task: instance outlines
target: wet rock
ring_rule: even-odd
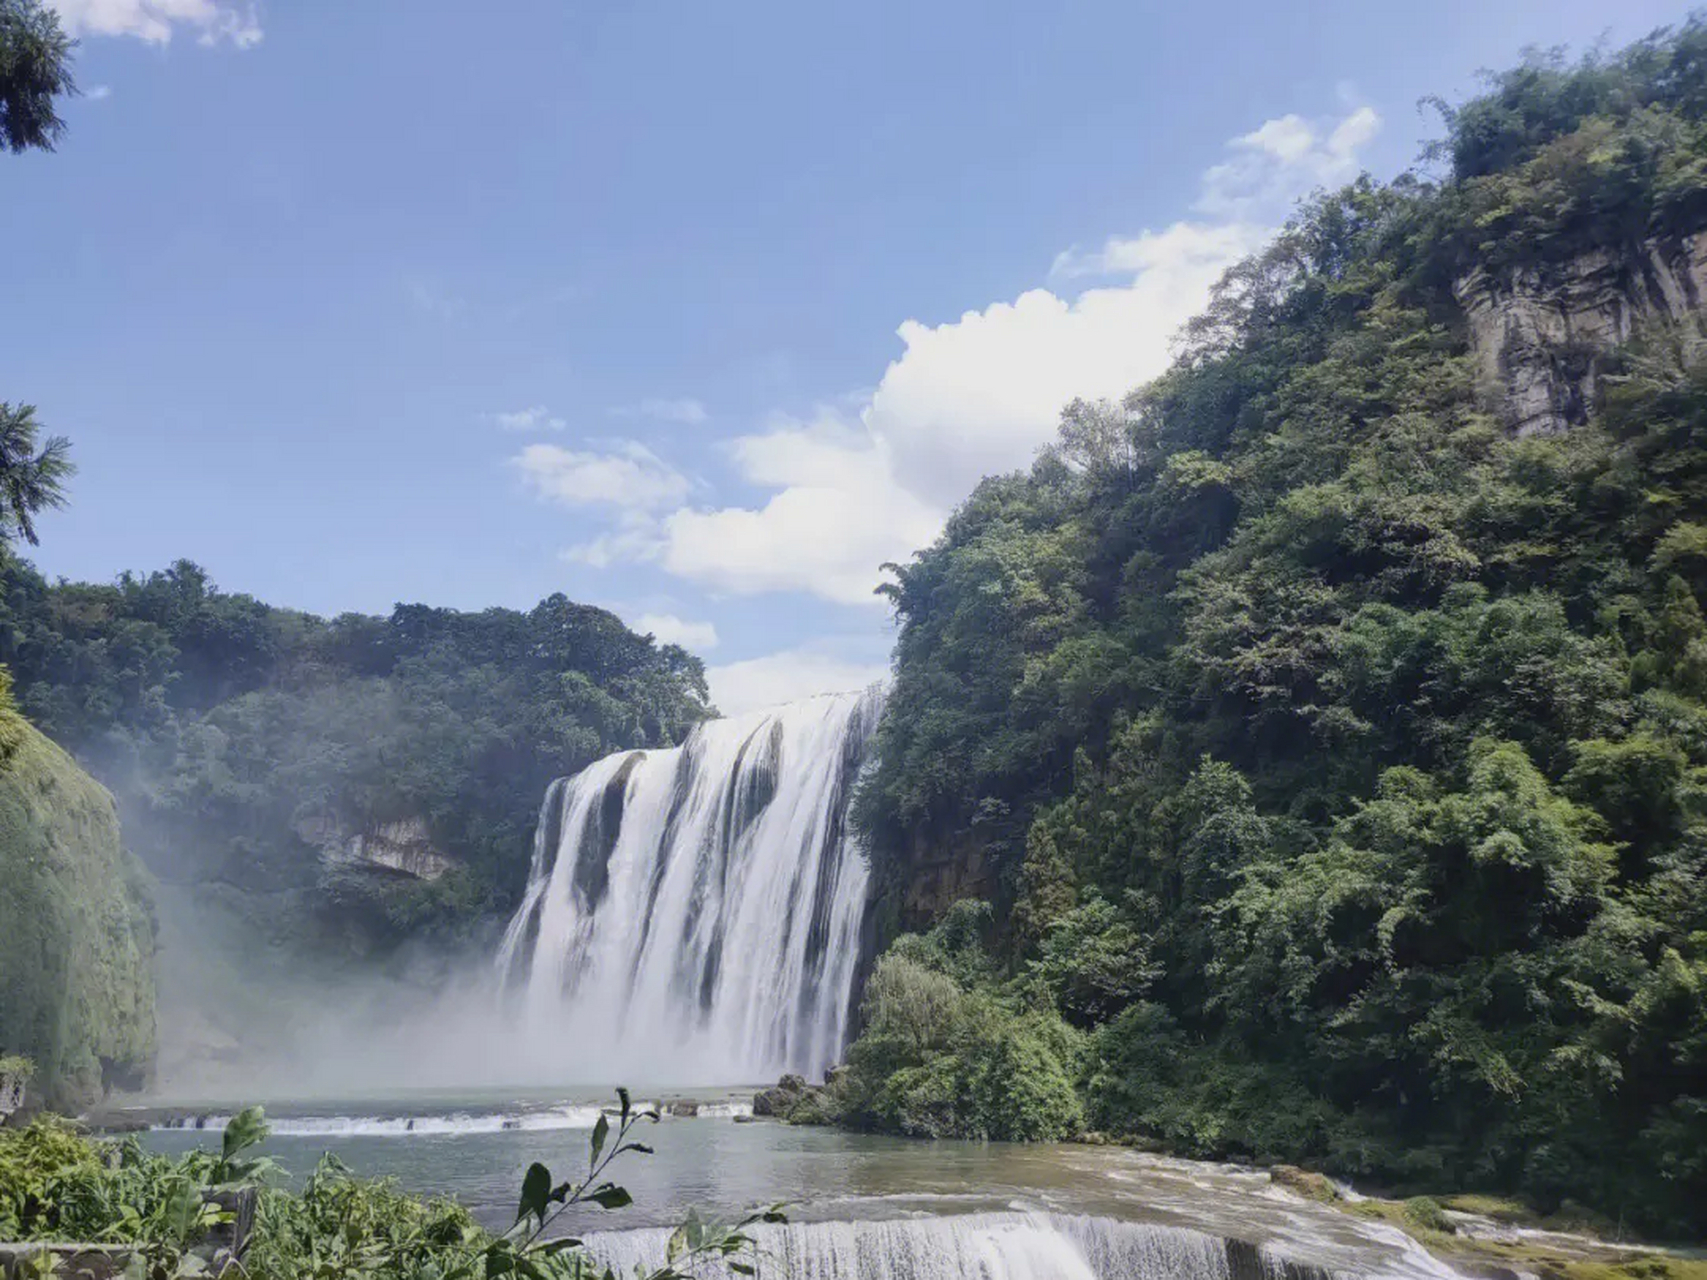
[[[754,1097],[753,1110],[755,1116],[785,1117],[798,1101],[808,1092],[809,1088],[804,1078],[797,1074],[790,1073],[782,1076],[775,1087],[759,1091]]]
[[[780,1088],[771,1088],[759,1091],[755,1096],[753,1103],[753,1115],[757,1117],[776,1117],[785,1113],[795,1100],[797,1096],[784,1091]]]
[[[671,1117],[684,1118],[696,1117],[699,1113],[700,1103],[694,1100],[679,1099],[670,1102],[667,1107],[667,1112]]]
[[[821,1089],[809,1088],[806,1093],[800,1096],[787,1111],[785,1117],[788,1123],[794,1125],[829,1125],[835,1122],[837,1113],[827,1092]]]
[[[1340,1199],[1338,1190],[1328,1178],[1323,1175],[1290,1165],[1275,1165],[1270,1170],[1270,1178],[1273,1183],[1306,1198],[1323,1202],[1331,1202]]]

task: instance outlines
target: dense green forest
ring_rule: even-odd
[[[107,1087],[140,1085],[153,1061],[155,1042],[153,963],[155,932],[147,873],[122,843],[113,798],[14,709],[9,680],[0,671],[0,886],[0,1056],[23,1053],[32,1065],[34,1087],[49,1104],[76,1108],[100,1097]]]
[[[1074,404],[1030,472],[987,479],[887,589],[900,623],[894,686],[857,814],[877,859],[886,928],[937,926],[902,938],[876,966],[849,1070],[815,1106],[854,1124],[918,1133],[1049,1138],[1087,1127],[1198,1154],[1300,1160],[1390,1186],[1520,1191],[1551,1206],[1574,1200],[1633,1226],[1683,1232],[1707,1229],[1707,388],[1700,318],[1642,314],[1617,350],[1568,343],[1548,355],[1557,387],[1561,430],[1519,435],[1498,417],[1456,286],[1477,270],[1512,292],[1565,297],[1588,264],[1618,297],[1653,297],[1654,262],[1675,263],[1697,312],[1695,234],[1707,227],[1707,24],[1698,19],[1619,53],[1573,62],[1537,54],[1443,117],[1447,132],[1412,176],[1319,194],[1269,248],[1228,274],[1166,374],[1117,405]],[[939,884],[988,899],[948,907]]]
[[[524,881],[534,817],[546,783],[618,748],[672,743],[709,712],[702,663],[684,651],[632,633],[611,613],[552,596],[527,613],[497,608],[475,614],[403,604],[387,618],[350,614],[327,620],[218,590],[194,563],[101,585],[47,581],[28,564],[11,556],[0,563],[0,660],[13,672],[19,706],[32,722],[70,751],[117,796],[127,841],[162,881],[224,888],[229,901],[275,932],[339,936],[356,947],[382,946],[425,931],[447,937],[512,904]],[[337,858],[352,837],[411,820],[424,823],[432,847],[454,866],[426,880]]]

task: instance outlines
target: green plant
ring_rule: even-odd
[[[338,1276],[377,1280],[498,1280],[594,1280],[608,1276],[573,1238],[548,1239],[552,1225],[572,1205],[624,1208],[631,1196],[607,1176],[618,1157],[651,1152],[631,1135],[640,1122],[657,1122],[656,1111],[635,1109],[626,1090],[618,1090],[619,1107],[595,1122],[585,1177],[556,1182],[544,1164],[534,1164],[525,1174],[514,1225],[500,1234],[485,1231],[454,1201],[409,1196],[389,1180],[362,1181],[332,1156],[325,1157],[297,1192],[275,1184],[272,1161],[252,1154],[269,1132],[260,1108],[245,1109],[228,1122],[217,1151],[195,1150],[176,1159],[146,1152],[134,1137],[98,1143],[58,1117],[41,1118],[22,1130],[0,1130],[0,1238],[23,1241],[82,1240],[127,1246],[133,1280],[174,1280],[236,1265],[253,1280]],[[669,1239],[666,1261],[643,1280],[690,1280],[698,1262],[714,1257],[735,1274],[753,1275],[758,1268],[751,1226],[785,1221],[782,1206],[770,1206],[726,1225],[690,1213]],[[210,1235],[233,1224],[243,1197],[256,1198],[253,1228],[239,1258],[213,1248]]]

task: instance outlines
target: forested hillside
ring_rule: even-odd
[[[0,671],[0,887],[0,1051],[23,1054],[33,1063],[33,1091],[51,1105],[77,1107],[96,1100],[111,1086],[139,1087],[152,1065],[155,1043],[153,962],[155,932],[146,873],[121,843],[113,799],[62,751],[21,718],[12,703],[9,679]]]
[[[1171,371],[1118,405],[1075,404],[1030,472],[987,479],[888,589],[901,626],[895,683],[858,813],[879,864],[886,928],[939,926],[901,940],[876,969],[849,1074],[832,1094],[844,1121],[904,1131],[1044,1137],[1087,1126],[1193,1153],[1304,1161],[1392,1186],[1520,1191],[1552,1206],[1569,1200],[1650,1230],[1707,1227],[1707,381],[1701,312],[1707,201],[1707,27],[1699,20],[1609,57],[1531,59],[1455,110],[1417,175],[1320,194],[1266,251],[1232,272],[1186,333]]]
[[[672,743],[708,712],[702,664],[684,651],[632,633],[610,613],[553,596],[526,613],[499,608],[473,614],[406,604],[385,618],[346,614],[329,621],[221,591],[191,562],[110,584],[48,583],[27,563],[11,558],[0,566],[0,660],[13,671],[20,709],[115,792],[128,842],[163,882],[213,888],[265,931],[371,948],[427,932],[446,938],[485,914],[509,909],[525,881],[534,816],[547,782],[617,748]]]

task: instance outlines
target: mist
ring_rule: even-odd
[[[613,754],[550,789],[540,812],[527,891],[505,929],[491,919],[456,944],[415,940],[364,963],[295,941],[272,943],[251,916],[254,896],[228,897],[212,884],[161,886],[159,901],[159,1054],[152,1100],[189,1103],[388,1098],[404,1093],[533,1092],[629,1085],[681,1087],[768,1083],[789,1070],[817,1076],[838,1060],[849,1024],[869,875],[845,812],[884,698],[877,690],[821,697],[700,726],[683,748]]]

